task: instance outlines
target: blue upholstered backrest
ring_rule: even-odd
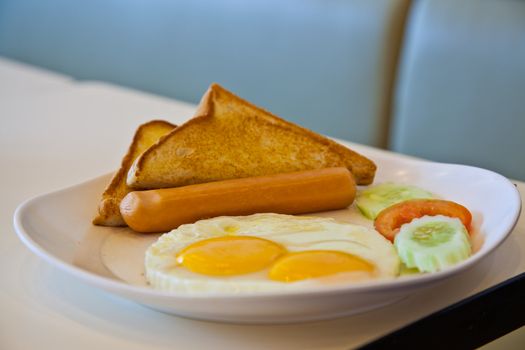
[[[375,146],[390,146],[393,150],[439,161],[471,164],[492,169],[510,177],[525,179],[525,0],[520,0],[248,0],[0,0],[0,55],[65,73],[79,79],[102,80],[196,103],[211,82],[217,82],[253,102],[283,117],[325,134]],[[401,65],[396,59],[401,51]]]
[[[525,0],[423,0],[416,3],[411,10],[396,93],[396,99],[391,142],[394,150],[438,161],[475,165],[494,170],[510,177],[525,180]]]
[[[281,116],[323,133],[377,146],[386,145],[387,110],[404,15],[408,0],[330,0],[251,0],[99,0],[81,1],[59,0],[0,0],[0,55],[59,71],[80,79],[94,79],[107,81],[191,102],[197,102],[210,83],[217,82],[257,104]]]

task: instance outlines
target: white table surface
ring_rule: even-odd
[[[19,62],[0,57],[0,98],[4,99],[6,97],[30,92],[33,93],[44,94],[48,91],[56,88],[65,87],[71,85],[73,81],[71,77],[57,73],[41,69]]]
[[[500,248],[476,267],[434,288],[420,292],[396,304],[360,315],[322,322],[273,326],[235,325],[189,320],[156,312],[85,285],[63,272],[49,266],[30,253],[16,237],[12,224],[12,216],[17,205],[27,198],[80,182],[115,169],[125,151],[137,125],[151,119],[163,118],[175,123],[181,123],[192,115],[195,106],[98,82],[79,82],[60,75],[30,68],[0,58],[0,194],[0,273],[2,280],[0,291],[0,349],[183,349],[346,349],[363,344],[473,294],[525,271],[525,218],[521,218],[513,232]],[[525,183],[516,182],[521,194],[525,194]]]

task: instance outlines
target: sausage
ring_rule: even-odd
[[[175,228],[182,224],[191,223],[201,219],[225,215],[247,215],[267,212],[285,214],[297,214],[346,208],[353,202],[356,191],[355,179],[346,167],[336,167],[290,173],[228,180],[172,188],[130,192],[121,200],[120,211],[127,225],[137,232],[164,232]]]

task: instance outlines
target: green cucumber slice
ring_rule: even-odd
[[[382,210],[390,206],[409,199],[419,199],[436,198],[433,194],[427,191],[414,186],[397,184],[388,182],[367,188],[359,192],[356,198],[356,205],[363,215],[372,220],[374,220]]]
[[[394,245],[397,250],[400,260],[409,268],[416,268],[422,272],[433,272],[438,271],[453,265],[468,258],[471,254],[471,247],[467,230],[459,219],[438,215],[436,216],[424,216],[401,226],[399,233],[395,236]]]

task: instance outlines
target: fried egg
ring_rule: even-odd
[[[388,240],[374,230],[363,226],[340,222],[330,218],[268,214],[256,214],[251,216],[219,217],[198,221],[193,224],[184,225],[162,236],[147,249],[145,257],[145,271],[148,282],[156,289],[184,293],[235,293],[302,289],[310,286],[331,285],[342,283],[353,283],[365,280],[392,278],[398,275],[400,264],[395,248]]]

